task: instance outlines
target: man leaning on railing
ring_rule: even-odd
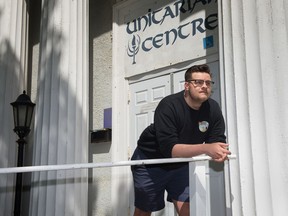
[[[140,136],[137,147],[132,157],[133,160],[184,157],[192,157],[204,154],[209,155],[215,162],[222,162],[226,160],[228,155],[231,154],[226,143],[225,130],[225,125],[221,110],[217,102],[210,98],[211,93],[211,89],[214,83],[208,65],[195,65],[188,69],[185,74],[185,79],[184,90],[178,93],[168,96],[161,100],[155,111],[154,118],[154,123],[147,127]],[[149,216],[154,211],[162,210],[165,207],[164,196],[166,190],[168,195],[167,200],[174,203],[175,209],[180,216],[189,216],[189,168],[187,162],[170,164],[136,165],[131,167],[133,177],[135,197],[135,209],[134,216]]]

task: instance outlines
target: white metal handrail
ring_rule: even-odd
[[[73,164],[51,165],[32,166],[16,167],[4,168],[0,168],[0,174],[18,173],[35,172],[46,171],[69,170],[74,169],[97,168],[114,167],[123,166],[140,165],[157,164],[172,163],[189,162],[189,179],[190,185],[189,189],[190,201],[190,216],[210,216],[210,203],[209,176],[206,174],[209,173],[209,166],[207,162],[212,158],[208,156],[195,156],[197,157],[185,158],[179,158],[157,159],[136,160],[130,161],[109,162],[97,163],[83,163]],[[236,159],[236,155],[229,155],[228,158],[231,159]]]
[[[30,166],[16,167],[0,168],[0,174],[16,173],[35,172],[43,171],[64,170],[75,169],[96,168],[112,167],[123,166],[140,165],[157,164],[172,163],[189,162],[206,161],[211,160],[211,157],[207,156],[195,156],[197,157],[185,158],[178,158],[156,159],[137,160],[125,161],[114,162],[92,163],[86,163],[70,164],[52,165],[48,165]],[[231,159],[236,159],[236,155],[229,155],[228,158]]]

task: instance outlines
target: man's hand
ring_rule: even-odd
[[[205,151],[207,155],[211,157],[214,161],[218,162],[222,162],[229,158],[227,156],[231,154],[231,153],[228,149],[229,144],[218,142],[214,143],[204,144],[205,146]]]

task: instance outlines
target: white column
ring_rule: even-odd
[[[60,164],[77,163],[84,163],[88,162],[88,73],[88,2],[85,0],[68,1],[64,0],[43,0],[42,5],[40,55],[39,77],[38,84],[38,96],[36,114],[35,136],[34,149],[34,165]],[[33,173],[30,203],[30,215],[36,216],[55,215],[87,215],[88,179],[88,172],[85,170],[54,171]]]
[[[230,162],[232,197],[232,215],[259,215],[263,216],[278,215],[285,215],[288,210],[288,186],[287,182],[288,170],[288,163],[287,159],[288,147],[287,143],[288,115],[287,109],[288,101],[288,93],[286,87],[288,60],[288,24],[285,9],[288,10],[288,2],[283,0],[269,1],[246,0],[238,1],[222,0],[223,21],[223,52],[225,88],[226,100],[228,141],[230,142],[232,152],[237,154],[237,160]]]
[[[17,149],[18,149],[16,141],[18,137],[13,131],[14,126],[12,108],[10,103],[15,101],[20,94],[22,94],[24,89],[27,90],[26,81],[27,77],[26,64],[26,48],[27,30],[26,7],[26,1],[23,0],[15,1],[0,0],[0,79],[0,122],[1,126],[0,133],[0,167],[12,167],[17,166]],[[0,186],[1,190],[0,195],[0,215],[13,215],[14,197],[15,175],[0,175]]]

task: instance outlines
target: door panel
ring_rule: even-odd
[[[138,138],[143,130],[150,124],[153,122],[154,112],[160,100],[167,95],[171,94],[170,79],[170,75],[167,75],[139,82],[130,85],[130,110],[129,108],[130,116],[130,149],[132,153],[136,147]]]

